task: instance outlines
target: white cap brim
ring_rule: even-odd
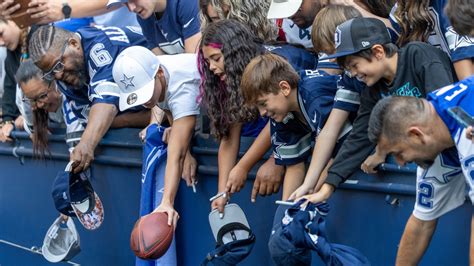
[[[268,19],[275,19],[286,18],[290,17],[296,13],[300,7],[302,3],[303,0],[291,0],[283,1],[273,0],[271,3],[267,16]]]
[[[155,79],[150,80],[146,85],[139,89],[129,93],[120,93],[119,107],[120,111],[123,111],[136,106],[145,104],[147,102],[152,98],[154,91]],[[137,98],[134,101],[133,98]]]
[[[107,3],[107,8],[110,8],[118,6],[122,6],[123,4],[128,2],[128,0],[109,0]]]

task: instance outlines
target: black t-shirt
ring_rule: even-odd
[[[377,102],[383,97],[391,95],[401,95],[419,97],[425,97],[430,92],[450,84],[456,81],[455,73],[448,55],[443,51],[428,44],[419,42],[409,43],[398,51],[398,58],[396,75],[392,83],[388,84],[382,79],[373,86],[363,91],[361,95],[361,103],[356,120],[354,122],[352,131],[342,146],[335,158],[333,165],[329,168],[326,183],[336,186],[348,179],[360,166],[376,146],[369,141],[367,133],[369,119],[371,111]]]

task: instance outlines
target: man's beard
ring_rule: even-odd
[[[80,89],[88,85],[89,77],[86,69],[83,62],[79,60],[75,61],[74,61],[73,65],[75,70],[77,71],[69,71],[69,73],[72,73],[74,77],[78,79],[78,80],[77,84],[71,84],[66,81],[66,83],[72,87],[74,89]]]

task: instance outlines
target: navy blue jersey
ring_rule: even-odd
[[[315,54],[310,52],[305,49],[296,47],[292,45],[286,44],[281,45],[264,45],[265,49],[270,52],[277,55],[281,56],[286,59],[295,70],[298,71],[306,69],[316,69],[318,62],[318,56]]]
[[[448,18],[444,11],[444,7],[446,6],[448,0],[431,0],[429,6],[429,12],[434,24],[433,31],[431,32],[427,42],[441,49],[450,55],[452,62],[454,62],[465,59],[469,59],[474,57],[474,39],[467,36],[461,36],[455,32],[452,26],[451,26]],[[401,30],[394,16],[394,13],[397,7],[395,3],[390,16],[390,21],[395,29],[399,31]]]
[[[184,41],[188,38],[200,32],[200,23],[198,1],[168,0],[166,2],[166,9],[162,14],[161,18],[157,19],[154,14],[145,20],[137,16],[137,19],[143,30],[144,35],[150,43],[159,48],[166,54],[175,54],[184,52]]]
[[[140,29],[136,27],[127,27],[123,28],[115,27],[104,27],[96,26],[79,29],[76,33],[80,36],[82,46],[84,53],[85,66],[87,67],[90,80],[88,91],[89,98],[92,104],[99,103],[115,104],[118,109],[119,95],[119,88],[114,82],[112,74],[112,70],[115,59],[125,48],[135,45],[150,47],[141,33]]]
[[[344,110],[353,113],[357,113],[360,103],[360,94],[366,87],[365,83],[362,82],[353,77],[352,78],[345,74],[340,77],[338,81],[338,90],[334,100],[334,104],[333,108]]]
[[[336,93],[338,89],[337,83],[340,78],[340,75],[330,75],[323,71],[319,70],[306,70],[300,72],[300,81],[298,85],[298,103],[303,117],[298,118],[298,113],[289,113],[287,117],[281,122],[277,122],[271,119],[271,137],[275,160],[277,164],[284,165],[292,165],[306,160],[311,153],[311,148],[317,135],[324,125],[333,107]]]

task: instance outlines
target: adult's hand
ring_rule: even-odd
[[[278,192],[283,179],[284,173],[285,170],[283,166],[276,165],[273,157],[271,157],[258,169],[256,177],[253,187],[251,197],[251,201],[255,202],[258,193],[261,196],[267,196]]]
[[[14,128],[13,124],[9,123],[8,124],[4,124],[0,129],[0,141],[3,142],[12,142],[13,140],[10,136]]]
[[[189,151],[186,154],[185,159],[183,165],[182,178],[185,180],[188,187],[191,186],[196,183],[196,173],[198,165],[196,160]]]
[[[86,142],[85,141],[81,141],[73,150],[72,154],[71,152],[70,160],[73,161],[72,168],[73,173],[77,173],[81,172],[85,170],[89,167],[91,163],[94,159],[94,151],[93,147]]]
[[[168,226],[172,226],[171,225],[176,229],[178,218],[179,220],[179,215],[177,211],[174,209],[172,205],[168,203],[163,202],[152,212],[162,212],[167,213],[168,217]]]
[[[219,214],[220,218],[223,218],[225,214],[224,212],[225,206],[227,203],[229,199],[229,198],[226,193],[226,197],[223,196],[218,198],[213,201],[212,201],[211,205],[211,209],[214,210],[214,209],[218,209]]]
[[[63,5],[61,0],[33,0],[29,3],[29,7],[27,11],[32,19],[39,19],[39,24],[45,24],[57,21],[64,19],[64,14],[62,13],[62,9]]]
[[[306,200],[302,205],[303,208],[307,207],[306,206],[309,202],[316,203],[323,202],[327,200],[332,194],[333,193],[335,188],[331,185],[326,183],[324,183],[319,191],[313,194],[307,195],[304,196],[294,201],[297,202],[302,199]]]
[[[15,0],[5,0],[0,3],[0,15],[6,19],[10,19],[11,14],[20,9],[21,5],[18,3],[13,5],[14,1]]]

